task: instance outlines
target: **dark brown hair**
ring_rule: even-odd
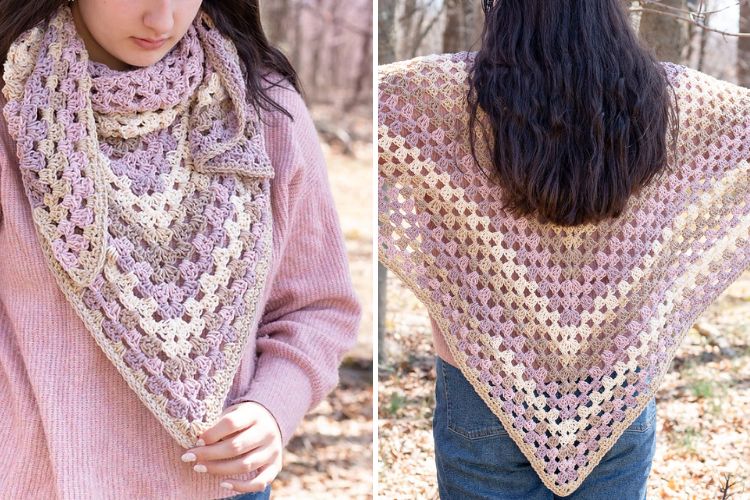
[[[678,127],[676,103],[672,107],[668,90],[672,87],[662,66],[651,49],[641,44],[620,0],[497,0],[486,16],[481,46],[469,71],[470,141],[472,155],[477,163],[475,127],[479,108],[487,115],[491,131],[482,130],[488,145],[498,184],[502,187],[507,209],[517,215],[535,215],[539,221],[574,226],[619,216],[631,195],[637,192],[659,173],[667,163],[667,126]],[[677,138],[676,129],[672,127],[674,146]]]
[[[301,92],[301,87],[296,73],[291,64],[281,51],[270,44],[262,28],[258,0],[203,0],[201,8],[211,17],[219,31],[233,41],[237,48],[246,78],[248,96],[254,108],[277,109],[292,118],[290,113],[268,96],[268,89],[280,85],[286,80],[297,92]],[[40,23],[48,21],[58,8],[67,3],[66,0],[43,0],[31,2],[27,0],[0,0],[0,63],[5,62],[10,45],[25,31]],[[274,80],[268,77],[274,73],[283,78]],[[255,71],[246,71],[252,67]]]

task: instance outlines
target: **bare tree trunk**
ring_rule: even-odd
[[[446,10],[446,21],[443,36],[443,52],[456,52],[461,43],[461,17],[460,0],[445,0]]]
[[[398,50],[397,53],[402,56],[402,60],[404,54],[408,54],[408,58],[415,57],[419,49],[421,42],[420,31],[422,27],[426,13],[424,8],[419,8],[417,4],[417,0],[400,0],[403,7],[401,16],[397,18],[396,25],[403,30],[403,43],[397,45],[403,46],[403,50]]]
[[[694,45],[696,37],[699,35],[699,31],[704,31],[699,29],[692,23],[688,23],[688,32],[687,51],[685,57],[685,61],[687,65],[691,64],[692,59],[694,52]]]
[[[272,2],[262,2],[264,15],[263,18],[263,27],[269,39],[275,44],[286,48],[288,41],[284,27],[290,15],[290,4],[289,0],[277,0]]]
[[[293,0],[294,12],[296,15],[293,16],[294,20],[294,24],[293,31],[294,35],[293,50],[291,55],[292,63],[295,68],[300,67],[301,60],[302,32],[303,32],[300,19],[300,8],[296,0]]]
[[[484,25],[484,14],[481,7],[481,2],[477,1],[463,2],[464,19],[465,23],[465,46],[463,50],[477,50],[480,44],[483,25]]]
[[[740,37],[738,40],[738,65],[737,72],[739,84],[750,87],[750,37]],[[746,33],[750,33],[750,0],[743,0],[740,5],[740,32]]]
[[[387,303],[387,296],[386,292],[387,284],[387,269],[378,261],[378,364],[384,364],[387,360],[385,344],[385,322]]]
[[[371,50],[372,34],[372,31],[362,37],[362,46],[360,63],[358,72],[354,83],[352,95],[346,106],[350,108],[357,105],[360,99],[361,95],[365,91],[365,86],[370,84],[372,73],[372,54]]]
[[[394,31],[395,27],[395,0],[379,0],[378,7],[378,64],[384,64],[395,61]]]
[[[464,9],[467,29],[466,50],[474,50],[479,47],[477,45],[481,40],[481,36],[485,18],[484,13],[481,7],[481,2],[477,1],[475,2],[469,1],[464,3]]]
[[[659,60],[683,64],[683,54],[688,42],[688,31],[687,22],[668,16],[650,12],[644,12],[641,17],[640,24],[640,36],[646,43],[654,49]],[[683,9],[687,9],[687,0],[661,0],[663,5]]]
[[[439,8],[435,9],[435,4],[439,0],[422,0],[420,3],[415,0],[401,0],[400,3],[403,7],[401,16],[397,20],[396,24],[402,34],[403,46],[401,50],[397,50],[397,56],[402,54],[403,58],[411,58],[416,57],[419,52],[426,37],[430,35],[434,26],[440,21],[446,4],[442,1],[439,2]]]
[[[317,30],[317,35],[313,42],[311,61],[310,67],[312,72],[309,80],[309,84],[317,96],[317,90],[319,86],[319,75],[321,71],[320,63],[321,57],[321,52],[324,50],[331,50],[331,47],[327,46],[326,34],[329,27],[324,25],[323,23],[320,23]],[[325,80],[329,79],[327,74]]]
[[[394,38],[395,20],[395,0],[379,0],[378,29],[378,64],[386,64],[395,60]],[[387,304],[386,286],[387,280],[387,270],[383,265],[378,262],[378,320],[377,324],[378,330],[378,364],[386,362],[385,345],[385,320]]]
[[[636,34],[638,34],[640,30],[640,23],[641,17],[640,13],[635,13],[631,12],[631,9],[638,6],[637,0],[620,0],[622,4],[625,11],[629,13],[629,17],[631,22],[631,25]]]
[[[329,53],[332,63],[329,68],[328,81],[333,83],[334,88],[341,89],[341,71],[350,69],[337,62],[341,61],[340,52],[342,48],[342,22],[335,22],[331,24],[328,23],[322,24],[324,30],[330,31],[331,42],[327,44],[332,52]],[[328,13],[332,19],[338,19],[341,5],[340,0],[336,0],[329,3],[330,9]],[[337,92],[336,104],[338,106],[342,104],[343,93]]]
[[[700,71],[704,71],[704,62],[706,53],[706,49],[708,37],[706,31],[701,29],[700,32],[700,38],[697,68]]]

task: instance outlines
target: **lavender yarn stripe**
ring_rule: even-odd
[[[249,104],[238,54],[232,42],[221,35],[207,14],[201,10],[185,35],[166,56],[152,66],[119,72],[91,60],[75,28],[69,7],[63,5],[47,24],[31,28],[14,42],[5,64],[3,93],[8,101],[3,112],[16,145],[22,177],[41,245],[61,290],[119,373],[170,434],[185,448],[193,446],[197,436],[214,422],[222,410],[245,345],[257,326],[259,302],[268,276],[272,237],[270,182],[274,175],[256,112]]]

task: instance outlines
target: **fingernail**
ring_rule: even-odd
[[[196,446],[205,446],[205,441],[202,439],[198,439],[196,443]]]
[[[223,482],[219,484],[221,485],[220,486],[224,487],[224,488],[232,490],[233,488],[232,484],[231,483]]]
[[[202,464],[197,464],[193,467],[196,472],[205,473],[207,470],[206,466]]]
[[[188,452],[183,455],[182,456],[181,458],[183,462],[189,462],[194,461],[196,460],[196,456],[195,454],[191,452]]]

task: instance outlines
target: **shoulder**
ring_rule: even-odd
[[[9,134],[5,116],[2,111],[7,101],[0,91],[0,192],[3,188],[3,179],[7,179],[11,168],[17,168],[18,162],[16,155],[16,144]],[[0,199],[0,219],[2,219],[4,209],[2,206],[4,200]]]
[[[15,142],[12,138],[8,130],[6,119],[4,113],[2,112],[7,102],[7,101],[0,91],[0,177],[2,176],[7,166],[16,161],[15,150]]]
[[[716,77],[685,65],[664,61],[659,62],[664,69],[670,82],[675,89],[679,99],[695,106],[717,105],[724,109],[735,107],[746,113],[750,111],[750,89]]]
[[[273,140],[283,142],[317,140],[317,135],[310,111],[303,97],[294,87],[290,81],[276,72],[266,73],[262,82],[265,95],[285,111],[267,104],[265,105],[266,109],[260,109],[260,115],[267,135]]]
[[[275,183],[277,187],[294,185],[305,179],[324,175],[325,163],[316,127],[309,109],[303,97],[291,84],[288,80],[275,73],[268,73],[264,82],[266,95],[287,112],[268,106],[260,111],[265,145],[275,171]]]
[[[378,126],[399,127],[403,120],[416,120],[420,123],[427,121],[432,128],[441,128],[450,133],[457,133],[459,127],[467,118],[467,98],[469,86],[469,72],[474,60],[475,52],[459,52],[423,56],[378,66]]]
[[[718,172],[736,168],[736,159],[742,160],[750,158],[750,89],[735,84],[683,65],[662,62],[674,91],[679,121],[678,140],[681,152],[687,160],[678,163],[685,169],[692,169],[696,172],[703,171],[700,175],[708,173],[715,178]],[[686,176],[695,174],[686,172]]]
[[[7,103],[7,100],[1,91],[0,93],[0,138],[4,139],[6,134],[8,133],[6,120],[5,115],[3,111]]]
[[[298,134],[306,132],[312,121],[309,110],[303,96],[297,91],[289,80],[277,72],[273,71],[261,74],[261,87],[266,97],[275,103],[278,107],[265,102],[259,111],[261,119],[267,133],[277,129],[282,129],[284,134]]]
[[[679,118],[681,139],[689,151],[693,152],[692,146],[700,147],[712,142],[717,144],[726,141],[728,135],[738,142],[734,154],[746,154],[746,148],[750,147],[750,89],[686,66],[667,62],[662,62],[674,91]]]
[[[476,52],[459,52],[453,53],[434,54],[391,63],[378,66],[378,85],[379,91],[393,92],[400,90],[406,91],[433,90],[438,87],[449,85],[465,85],[469,70],[473,63]]]
[[[266,96],[288,112],[290,116],[278,109],[268,106],[268,109],[261,110],[261,116],[264,122],[276,126],[291,126],[298,118],[303,119],[311,114],[303,97],[294,87],[288,79],[276,72],[268,72],[262,75],[261,83]]]

